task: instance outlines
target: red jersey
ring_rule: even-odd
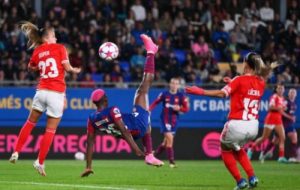
[[[265,120],[265,124],[269,124],[280,125],[282,124],[282,114],[278,111],[272,110],[272,111],[270,110],[267,115]],[[281,107],[285,107],[285,101],[284,97],[281,97],[279,96],[275,93],[270,97],[269,106],[273,106],[277,108]]]
[[[35,49],[29,63],[32,67],[38,67],[38,68],[40,72],[40,78],[39,83],[37,87],[37,89],[46,89],[55,91],[60,92],[65,92],[66,88],[65,79],[64,80],[65,74],[65,70],[63,66],[63,64],[69,61],[69,60],[66,48],[63,45],[59,44],[49,44],[45,43],[35,48]]]
[[[249,75],[245,75],[236,77],[228,84],[221,90],[225,92],[226,96],[230,96],[230,111],[227,119],[246,120],[253,120],[258,119],[258,112],[260,104],[261,97],[263,96],[265,85],[265,81],[261,78],[257,76]]]

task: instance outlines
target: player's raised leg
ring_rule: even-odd
[[[144,66],[144,73],[142,81],[135,94],[134,101],[134,105],[138,105],[142,107],[143,109],[148,110],[149,108],[148,92],[154,79],[155,68],[154,57],[156,53],[158,50],[158,46],[154,43],[150,37],[144,34],[143,33],[140,37],[142,38],[145,48],[147,52],[146,62]],[[145,161],[147,164],[159,166],[163,165],[163,162],[154,157],[152,150],[151,128],[150,125],[146,133],[142,139],[143,144],[145,149]]]
[[[42,112],[32,109],[32,110],[27,120],[24,124],[19,134],[16,145],[15,146],[14,152],[12,154],[9,160],[12,163],[16,163],[17,159],[18,161],[19,154],[21,151],[24,144],[28,138],[31,133],[32,130],[35,126],[38,120],[42,114]]]
[[[143,41],[147,54],[146,61],[144,67],[144,71],[143,78],[135,94],[134,101],[134,105],[138,105],[145,109],[146,110],[148,110],[149,106],[148,95],[149,90],[154,79],[155,67],[155,63],[154,59],[155,55],[158,50],[158,46],[154,43],[150,37],[142,33],[141,37]]]

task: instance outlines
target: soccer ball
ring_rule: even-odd
[[[106,42],[102,44],[99,48],[99,56],[103,59],[107,61],[110,61],[116,58],[117,58],[118,54],[119,54],[119,50],[116,44],[115,44],[111,42]]]
[[[76,152],[74,156],[75,158],[75,160],[80,160],[81,161],[85,159],[85,154],[82,152]]]

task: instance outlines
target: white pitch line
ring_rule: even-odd
[[[63,187],[79,188],[94,189],[102,189],[119,190],[136,190],[138,189],[129,188],[113,187],[105,186],[87,185],[79,185],[55,183],[46,183],[32,182],[8,181],[0,181],[0,185],[2,183],[12,184],[27,185],[45,186]]]

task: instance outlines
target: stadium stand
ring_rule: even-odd
[[[153,37],[160,46],[159,54],[156,59],[160,82],[165,82],[173,76],[178,76],[187,82],[194,83],[210,83],[211,74],[216,78],[221,79],[225,74],[233,77],[241,73],[240,66],[237,62],[242,62],[244,56],[250,51],[261,53],[266,64],[276,60],[283,64],[275,71],[270,83],[282,82],[288,84],[299,84],[300,68],[300,9],[298,0],[287,0],[285,5],[281,5],[279,1],[262,1],[248,0],[244,1],[232,0],[218,0],[214,1],[200,0],[176,0],[156,1],[126,0],[120,1],[89,0],[85,1],[75,0],[48,0],[42,1],[41,7],[36,6],[39,1],[19,0],[0,0],[0,81],[13,81],[17,83],[21,80],[35,81],[37,75],[26,72],[26,65],[32,50],[28,50],[26,46],[26,39],[19,29],[17,24],[22,20],[28,20],[42,27],[55,26],[57,33],[58,41],[67,45],[70,51],[70,58],[73,65],[82,67],[84,72],[76,76],[68,76],[66,80],[85,81],[88,73],[92,75],[91,79],[97,82],[124,82],[135,82],[141,80],[142,70],[127,63],[131,60],[142,59],[139,35],[144,32]],[[113,72],[114,64],[104,62],[97,55],[98,46],[105,41],[114,41],[119,47],[121,52],[116,64],[120,64],[119,80],[107,76]],[[184,71],[189,67],[193,68],[190,73]],[[169,67],[176,68],[171,73],[169,71]],[[219,73],[214,64],[218,64]],[[229,65],[237,65],[229,68]],[[191,77],[189,74],[196,75]]]

